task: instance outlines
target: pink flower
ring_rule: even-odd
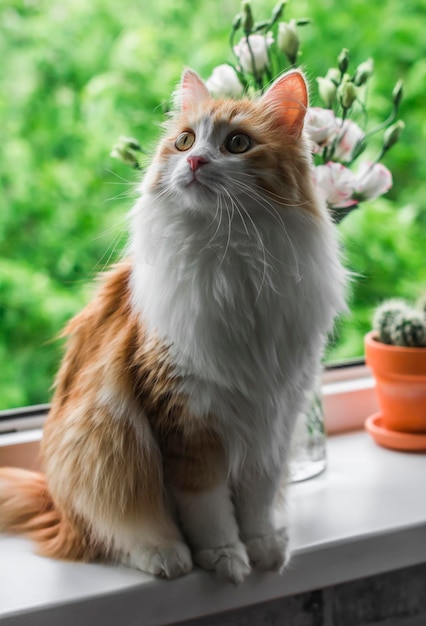
[[[365,162],[361,164],[355,178],[356,184],[355,188],[356,196],[361,200],[367,200],[381,196],[389,190],[392,186],[392,174],[385,166],[380,163],[371,163]]]
[[[344,208],[357,205],[359,203],[352,197],[356,186],[356,180],[354,174],[347,168],[341,164],[333,162],[329,162],[325,165],[321,165],[314,168],[314,180],[318,189],[325,199],[330,208]]]
[[[238,44],[234,48],[235,53],[244,71],[258,76],[263,74],[264,71],[269,65],[268,47],[274,42],[273,37],[253,34],[249,36],[249,40],[250,48],[245,38],[242,38]]]
[[[342,126],[342,120],[337,117],[337,122],[340,128],[338,135],[338,141],[332,158],[349,163],[352,159],[356,148],[364,138],[365,134],[357,124],[351,120],[345,120]]]
[[[329,144],[335,137],[338,131],[338,127],[334,113],[332,110],[316,107],[308,109],[305,120],[305,130],[308,137],[314,144],[314,152],[319,153],[324,146]]]

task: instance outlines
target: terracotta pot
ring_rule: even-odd
[[[366,363],[372,370],[376,380],[376,387],[383,425],[386,429],[412,433],[426,433],[426,347],[416,348],[395,346],[384,344],[377,340],[377,333],[371,332],[365,336]]]

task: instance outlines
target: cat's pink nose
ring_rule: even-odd
[[[191,169],[194,173],[203,165],[209,162],[208,161],[208,160],[201,156],[188,156],[187,159]]]

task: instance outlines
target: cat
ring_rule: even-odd
[[[32,537],[41,555],[70,560],[114,560],[169,579],[189,572],[195,563],[226,581],[241,582],[253,568],[282,571],[289,559],[287,529],[274,527],[274,507],[288,464],[290,442],[295,420],[317,375],[324,344],[336,316],[345,308],[346,273],[342,265],[334,225],[313,186],[311,154],[302,129],[309,96],[304,74],[295,69],[281,76],[258,99],[212,99],[202,79],[189,68],[183,74],[173,114],[140,186],[140,196],[131,213],[128,252],[118,264],[103,274],[93,300],[66,327],[67,347],[56,379],[54,395],[42,436],[43,475],[9,467],[0,470],[0,529]]]

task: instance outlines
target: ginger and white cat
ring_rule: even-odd
[[[113,559],[159,576],[174,577],[191,570],[193,562],[227,580],[240,581],[254,568],[282,570],[288,558],[286,529],[273,527],[274,504],[287,463],[293,424],[317,373],[326,336],[336,315],[344,308],[345,272],[341,265],[335,231],[325,207],[313,188],[310,151],[302,133],[307,104],[306,82],[298,70],[280,77],[261,98],[252,101],[212,100],[202,80],[190,69],[182,77],[179,101],[141,186],[140,197],[132,211],[129,256],[103,276],[94,300],[66,327],[67,346],[42,440],[43,475],[12,468],[0,469],[0,529],[33,537],[41,554],[66,560]]]

